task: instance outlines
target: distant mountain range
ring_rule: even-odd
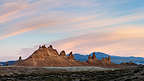
[[[96,56],[99,60],[103,58],[104,57],[106,57],[111,56],[111,60],[113,63],[119,64],[123,62],[133,62],[137,64],[144,64],[144,58],[142,57],[131,57],[133,56],[129,57],[116,56],[112,56],[111,55],[100,52],[95,52]],[[88,56],[90,55],[82,54],[74,54],[76,60],[83,61],[87,61],[88,60]]]
[[[142,57],[131,57],[133,56],[129,57],[116,56],[112,56],[111,55],[100,52],[95,52],[97,58],[100,60],[104,57],[106,57],[111,56],[111,60],[113,63],[119,64],[123,62],[133,62],[137,64],[144,64],[144,58]],[[83,62],[88,60],[88,56],[90,55],[86,54],[88,55],[84,54],[80,54],[76,53],[78,54],[74,54],[75,59],[80,61]],[[8,65],[11,65],[15,63],[17,61],[8,61]],[[6,63],[7,62],[0,62],[0,65],[4,65],[5,67]],[[92,54],[92,53],[91,52],[91,54]]]
[[[17,61],[8,61],[7,63],[5,62],[0,62],[1,67],[2,66],[6,66],[8,62],[8,65],[11,65],[15,63]]]

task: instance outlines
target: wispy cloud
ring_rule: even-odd
[[[58,17],[62,16],[64,20],[65,15],[64,17],[65,14],[61,14],[60,15],[61,11],[49,10],[50,9],[62,7],[64,7],[64,5],[68,6],[72,5],[83,6],[87,6],[85,5],[90,4],[88,0],[88,3],[79,1],[76,3],[73,1],[72,0],[68,1],[63,1],[49,0],[37,1],[33,3],[29,3],[29,1],[28,0],[22,1],[24,0],[20,0],[18,1],[8,1],[4,3],[0,7],[2,10],[0,12],[0,23],[7,26],[7,30],[3,30],[6,31],[3,35],[1,32],[1,40],[6,38],[9,37],[14,36],[20,34],[24,32],[26,32],[38,29],[41,25],[41,29],[43,26],[48,27],[49,27],[49,22],[54,21],[58,21],[59,19]],[[43,10],[49,11],[48,12],[47,11],[45,16],[45,14]],[[8,22],[12,24],[7,24]],[[19,21],[15,20],[18,19]],[[65,22],[67,21],[66,19]],[[60,20],[59,23],[61,22]]]
[[[28,29],[28,27],[33,27],[33,23],[35,26],[35,24],[39,26],[40,24],[40,27],[43,22],[55,21],[60,22],[62,19],[64,23],[58,23],[61,24],[61,27],[57,27],[55,28],[63,29],[66,31],[70,32],[71,31],[80,31],[84,29],[89,28],[104,27],[105,25],[105,27],[117,24],[120,24],[134,21],[144,19],[144,17],[142,14],[138,13],[137,12],[130,15],[126,15],[119,17],[109,17],[107,14],[107,12],[101,13],[102,12],[96,13],[92,12],[88,10],[87,11],[91,14],[82,14],[81,12],[72,14],[72,13],[67,12],[70,10],[68,9],[75,9],[75,7],[78,7],[79,9],[84,8],[90,8],[88,7],[94,8],[92,7],[101,8],[96,10],[97,11],[99,11],[104,4],[103,5],[101,1],[93,1],[83,0],[85,1],[79,0],[78,1],[74,0],[65,1],[49,0],[37,1],[33,3],[30,3],[28,0],[24,1],[20,0],[19,2],[10,2],[6,3],[2,6],[0,7],[4,10],[2,11],[8,10],[7,13],[4,14],[0,16],[0,23],[4,24],[4,23],[8,21],[12,21],[16,19],[17,17],[21,21],[13,22],[12,25],[8,25],[6,26],[10,26],[8,30],[3,30],[11,33],[2,34],[1,40],[3,38],[4,38],[17,35],[22,33],[14,33],[26,29]],[[123,2],[118,4],[121,4],[128,2],[129,1],[120,1]],[[114,3],[110,3],[114,5],[116,3],[117,5],[118,3],[116,0]],[[38,28],[36,27],[31,30],[35,30]],[[47,23],[47,25],[45,24],[46,27],[49,27]],[[60,17],[61,20],[57,21]],[[67,8],[65,11],[65,7]],[[73,8],[68,8],[71,7]],[[45,12],[43,11],[46,10]],[[84,12],[86,11],[81,11]],[[41,17],[42,16],[44,17]]]
[[[42,22],[40,24],[38,21],[38,24],[34,23],[36,24],[30,23],[32,24],[21,24],[17,25],[23,27],[23,28],[20,29],[10,33],[5,34],[0,37],[0,40],[10,37],[14,36],[27,32],[31,31],[44,27],[49,27],[54,25],[58,25],[57,24],[56,20],[55,22],[50,21],[46,23]],[[24,25],[24,27],[22,26]]]
[[[126,27],[118,28],[112,32],[102,33],[93,33],[76,37],[70,38],[64,40],[56,41],[53,43],[59,50],[63,50],[63,49],[67,51],[68,52],[73,51],[78,53],[87,54],[88,54],[94,51],[98,51],[108,53],[113,55],[128,56],[144,56],[142,55],[143,51],[143,45],[142,43],[144,39],[142,38],[144,38],[143,34],[144,28],[137,26],[132,26],[129,28],[124,28]],[[138,42],[140,43],[142,44],[138,44]]]
[[[20,12],[27,8],[28,8],[28,3],[27,3],[23,1],[18,1],[16,2],[12,2],[4,3],[4,4],[0,6],[1,9],[0,14],[0,24],[5,23],[14,19],[18,18],[25,15],[21,14],[20,13]]]
[[[61,40],[63,41],[57,41],[57,46],[61,48],[59,49],[67,48],[67,50],[73,50],[77,52],[87,53],[88,52],[95,50],[106,52],[114,54],[114,53],[123,54],[123,53],[119,51],[123,51],[136,50],[136,48],[129,48],[130,44],[131,45],[136,45],[135,41],[136,42],[141,42],[142,39],[143,41],[143,27],[144,15],[143,8],[144,10],[143,1],[131,0],[0,0],[0,41],[2,41],[10,37],[14,37],[17,38],[17,35],[23,34],[23,38],[27,38],[26,34],[25,33],[33,31],[34,33],[38,35],[37,39],[42,40],[41,38],[43,33],[38,33],[41,32],[45,32],[45,35],[49,35],[50,33],[53,37],[52,41],[53,40],[58,40],[54,38],[62,39]],[[61,34],[64,36],[60,37],[56,34]],[[71,38],[69,39],[63,40],[64,38]],[[26,40],[32,41],[32,39],[28,39]],[[50,37],[45,38],[50,40]],[[141,26],[137,25],[141,23]],[[131,40],[135,40],[132,43]],[[123,50],[116,50],[118,49],[122,49]],[[114,46],[118,46],[116,47],[114,49]],[[89,34],[89,33],[93,33],[94,34]],[[139,48],[140,49],[138,45],[137,48]],[[83,50],[83,52],[81,51],[79,50]],[[10,39],[6,40],[9,41]],[[95,42],[95,44],[92,43]],[[118,44],[121,43],[123,44]]]
[[[29,27],[31,28],[26,28],[19,30],[18,31],[6,34],[0,37],[0,40],[13,36],[26,32],[31,31],[35,29],[35,27]]]

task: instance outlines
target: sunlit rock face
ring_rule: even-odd
[[[98,60],[96,57],[95,51],[92,55],[93,56],[89,55],[88,60],[87,62],[80,62],[75,60],[74,57],[73,53],[71,51],[68,55],[68,57],[63,49],[60,53],[60,55],[57,51],[57,50],[52,47],[52,45],[51,45],[48,47],[47,48],[44,44],[43,46],[39,46],[39,47],[32,55],[27,58],[28,59],[22,60],[22,59],[20,56],[19,59],[15,65],[18,66],[33,66],[37,67],[46,66],[90,66],[105,65],[110,65],[111,63],[111,58],[109,57],[103,58],[102,60]]]
[[[96,55],[94,51],[92,55],[93,56],[89,55],[88,60],[88,64],[99,65],[108,65],[112,64],[111,61],[111,57],[109,56],[105,58],[102,58],[102,60],[98,60],[96,57]]]
[[[60,52],[60,56],[66,56],[66,54],[64,50]]]
[[[74,57],[71,51],[68,57],[69,60],[74,60]]]
[[[70,56],[66,56],[66,55],[65,51],[63,51],[59,54],[55,48],[54,50],[51,44],[49,47],[46,47],[44,44],[43,46],[39,46],[39,49],[35,51],[32,55],[27,58],[27,59],[19,61],[16,63],[16,66],[79,66],[83,64],[79,62],[78,63],[75,59],[74,61],[74,57],[72,53],[72,52],[68,55]]]

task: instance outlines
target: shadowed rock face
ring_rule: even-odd
[[[20,63],[19,60],[16,64],[16,66],[78,66],[83,64],[74,60],[74,57],[71,52],[69,56],[66,56],[66,55],[64,51],[61,52],[60,55],[58,53],[56,49],[52,49],[54,48],[50,45],[48,48],[44,45],[41,47],[40,45],[39,49],[34,52],[31,56],[26,59],[21,61]],[[61,56],[65,56],[66,57],[63,57]]]

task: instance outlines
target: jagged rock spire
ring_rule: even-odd
[[[83,65],[83,63],[81,63],[75,60],[73,55],[71,51],[69,55],[70,56],[66,56],[65,51],[62,51],[61,54],[58,54],[57,50],[52,48],[52,45],[51,45],[47,48],[46,49],[44,44],[42,47],[43,48],[38,49],[30,56],[24,60],[20,61],[16,61],[18,62],[14,65],[19,66],[41,66],[39,67],[44,66],[74,66]],[[19,57],[19,60],[21,60],[21,57]],[[63,56],[60,56],[61,55]]]
[[[43,44],[42,48],[46,48],[45,44],[44,46]]]
[[[20,56],[18,61],[22,61],[22,57]]]
[[[66,56],[66,54],[64,50],[60,52],[60,56]]]
[[[111,58],[112,57],[108,56],[108,60],[111,60]]]
[[[88,58],[88,63],[90,64],[94,63],[93,62],[91,55],[89,55]]]
[[[92,58],[92,59],[96,59],[95,51],[94,53],[93,51]]]
[[[74,57],[71,51],[68,57],[70,59],[74,59]]]
[[[101,60],[104,65],[107,64],[107,59],[103,57],[102,60]]]
[[[24,61],[22,61],[22,57],[20,56],[16,63],[16,64],[20,64]]]
[[[103,64],[111,64],[111,57],[109,56],[107,57],[101,59],[103,60],[101,60]]]
[[[69,56],[73,56],[72,50],[69,55]]]
[[[108,56],[108,64],[111,64],[111,58],[112,57]]]
[[[42,48],[40,44],[39,46],[39,49]]]
[[[89,54],[88,59],[92,59],[91,54],[90,56]]]
[[[48,47],[53,49],[53,46],[51,45]]]

